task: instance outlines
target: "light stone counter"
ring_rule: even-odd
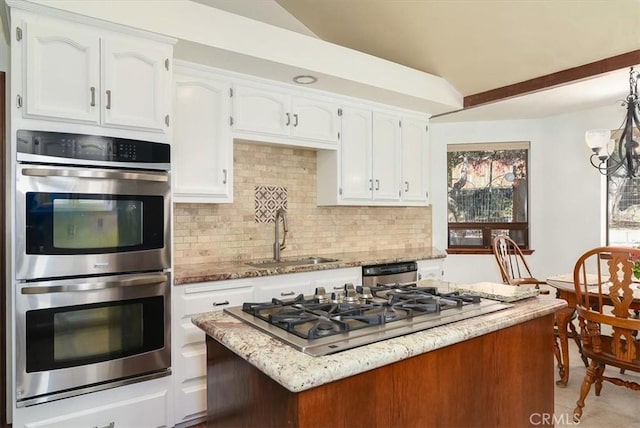
[[[398,249],[343,253],[324,253],[315,255],[334,259],[338,261],[329,263],[271,267],[253,267],[246,263],[255,261],[246,260],[230,261],[214,263],[177,265],[174,269],[174,285],[181,285],[204,282],[255,277],[322,270],[336,269],[388,263],[436,259],[446,258],[446,253],[431,247],[399,250]],[[282,260],[286,260],[298,257],[283,257]]]
[[[194,316],[191,321],[206,333],[291,392],[298,392],[309,389],[431,351],[550,314],[566,306],[566,301],[547,296],[539,296],[515,302],[512,307],[504,310],[411,334],[320,357],[309,356],[278,340],[222,312],[205,313]]]

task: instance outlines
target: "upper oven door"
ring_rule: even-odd
[[[16,181],[16,278],[20,280],[156,270],[161,270],[170,267],[170,175],[165,172],[138,171],[18,164]]]

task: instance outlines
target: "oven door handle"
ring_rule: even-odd
[[[22,170],[22,174],[26,176],[46,177],[48,176],[71,177],[85,178],[108,179],[139,180],[147,181],[164,182],[168,182],[168,174],[164,173],[157,174],[133,172],[101,171],[88,170],[52,169],[46,169],[26,168]]]
[[[21,293],[30,295],[33,294],[42,294],[64,292],[92,291],[106,289],[132,286],[153,285],[165,282],[168,280],[168,276],[163,274],[161,275],[150,275],[134,278],[115,281],[110,281],[90,283],[59,285],[44,286],[26,287],[22,288]]]

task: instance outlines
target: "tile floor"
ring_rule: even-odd
[[[555,427],[577,426],[581,428],[605,428],[640,427],[640,391],[636,391],[620,386],[615,385],[604,381],[600,397],[596,396],[592,386],[586,399],[582,417],[579,423],[573,422],[571,418],[575,404],[579,396],[579,392],[586,370],[579,356],[578,350],[574,342],[569,340],[570,366],[570,375],[568,384],[566,388],[555,387]],[[618,377],[640,383],[640,373],[627,372],[621,376],[618,369],[614,367],[606,367],[605,374]],[[556,369],[556,379],[560,378]]]

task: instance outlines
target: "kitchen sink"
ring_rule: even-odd
[[[290,266],[307,265],[311,265],[327,263],[335,262],[339,261],[338,259],[321,257],[307,257],[303,258],[295,259],[276,261],[273,260],[250,262],[245,263],[250,266],[261,268],[286,267]]]

